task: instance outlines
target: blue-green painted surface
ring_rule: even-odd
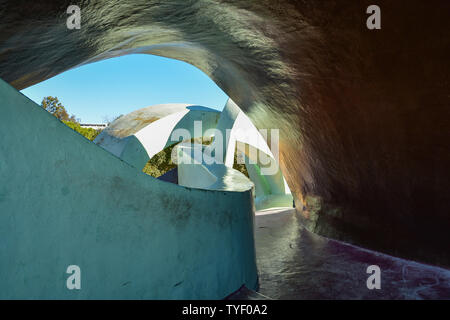
[[[253,200],[250,190],[242,192],[210,191],[187,188],[152,178],[89,141],[65,125],[0,79],[0,298],[87,299],[221,299],[244,284],[255,289],[257,281],[253,233]],[[81,290],[68,290],[66,286],[66,270],[69,265],[78,265],[81,269]]]

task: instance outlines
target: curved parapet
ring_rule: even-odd
[[[2,237],[0,255],[0,299],[218,299],[223,298],[243,285],[252,288],[258,286],[253,235],[253,197],[249,189],[240,192],[216,191],[192,189],[161,181],[146,175],[78,134],[0,79],[0,182],[0,233]],[[81,289],[69,290],[66,281],[69,276],[66,272],[72,264],[81,269]]]

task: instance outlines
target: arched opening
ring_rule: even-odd
[[[192,66],[183,62],[150,55],[139,55],[133,54],[83,65],[21,91],[38,104],[39,103],[69,126],[97,144],[145,172],[167,181],[180,181],[174,174],[178,172],[171,156],[175,141],[171,141],[167,135],[173,135],[174,130],[189,130],[192,139],[203,139],[202,144],[211,138],[204,135],[205,131],[215,129],[218,124],[224,140],[221,151],[225,156],[220,162],[231,169],[238,168],[255,184],[255,201],[256,211],[273,207],[292,207],[293,201],[290,191],[279,167],[278,135],[270,140],[277,150],[272,153],[266,141],[267,137],[262,136],[237,105],[232,102],[226,104],[226,96],[203,72]],[[142,156],[146,159],[145,152],[138,149],[141,144],[146,149],[149,158],[144,167],[137,159]],[[212,106],[213,109],[180,103],[189,100],[199,105]],[[263,165],[259,155],[264,159],[269,157],[273,163]],[[67,109],[58,102],[47,101],[50,94],[49,100],[61,98]],[[196,122],[203,126],[199,135],[195,128]],[[59,103],[58,110],[46,105]],[[276,170],[269,173],[266,167],[272,165]],[[245,155],[238,159],[235,149]],[[242,152],[237,149],[241,143],[245,143]],[[111,132],[111,136],[100,133],[105,130]],[[183,180],[184,185],[191,186],[190,182]],[[156,105],[145,109],[141,107],[146,105]],[[228,109],[220,116],[224,106]],[[176,170],[164,177],[169,170]],[[226,188],[233,189],[233,185],[229,184]],[[65,118],[60,116],[63,111]],[[182,142],[187,143],[188,137]],[[257,148],[258,143],[262,149]]]
[[[39,102],[46,95],[58,96],[63,103],[68,88],[69,92],[86,104],[80,109],[70,107],[66,103],[67,113],[76,113],[76,117],[92,108],[98,107],[98,114],[89,113],[87,129],[92,130],[97,126],[101,131],[92,141],[138,169],[148,168],[148,164],[156,157],[161,158],[160,152],[172,149],[175,144],[186,142],[186,139],[175,142],[166,138],[161,139],[162,136],[172,136],[176,129],[192,131],[192,139],[204,139],[209,146],[214,139],[220,139],[224,149],[219,151],[225,155],[220,166],[210,167],[196,171],[191,167],[183,167],[183,176],[176,176],[176,183],[182,185],[201,189],[243,191],[247,190],[248,186],[244,180],[235,173],[230,172],[238,165],[244,166],[248,178],[255,184],[253,195],[256,210],[262,210],[274,207],[292,207],[293,201],[277,163],[264,137],[259,133],[251,122],[231,100],[226,104],[224,114],[219,110],[187,104],[165,104],[134,110],[126,115],[122,104],[112,109],[110,103],[117,100],[126,101],[128,107],[133,103],[129,97],[133,95],[136,89],[131,90],[133,82],[129,80],[126,88],[109,86],[107,80],[96,77],[88,81],[84,79],[103,70],[108,70],[103,76],[107,78],[120,79],[119,84],[130,76],[112,72],[114,65],[108,64],[88,72],[81,67],[82,76],[75,75],[78,69],[70,70],[71,75],[60,74],[58,79],[53,79],[22,91],[25,94],[34,97],[35,102]],[[266,175],[260,171],[266,167],[270,167],[270,163],[263,164],[259,158],[260,147],[265,157],[270,157],[277,170]],[[107,106],[114,111],[103,118],[117,118],[110,123],[95,123],[101,116],[103,106]],[[202,183],[198,183],[201,172],[211,170],[211,182],[207,179]],[[126,90],[126,95],[121,99],[115,95],[114,90]],[[200,121],[203,128],[197,133],[195,120]],[[159,176],[165,176],[160,180],[172,182],[167,177],[166,172],[160,172]],[[101,83],[100,93],[95,97],[97,83]],[[211,137],[206,132],[212,129],[218,129]],[[200,88],[201,95],[208,94],[204,88]],[[239,156],[245,158],[241,164],[237,160]],[[140,65],[140,71],[146,74],[144,66]],[[83,126],[85,121],[77,120],[78,125]],[[172,73],[170,78],[177,78],[178,73]],[[108,100],[102,95],[106,89]],[[172,85],[171,90],[177,90],[177,86]],[[151,84],[144,84],[151,90]],[[113,132],[115,136],[104,133]],[[168,68],[163,68],[165,72],[169,72]],[[167,163],[156,169],[162,169]],[[153,76],[158,77],[156,71]],[[248,136],[248,129],[252,130]],[[106,128],[100,127],[106,124]]]

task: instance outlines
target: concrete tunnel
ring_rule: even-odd
[[[20,90],[81,65],[132,53],[152,54],[185,61],[201,69],[240,106],[258,128],[280,128],[280,166],[294,197],[304,225],[315,233],[394,255],[446,267],[450,266],[449,174],[449,72],[450,40],[448,36],[450,2],[443,0],[430,5],[418,0],[405,3],[380,0],[377,4],[383,8],[382,30],[368,30],[365,25],[368,1],[238,1],[172,1],[164,4],[159,1],[42,1],[20,6],[19,2],[0,1],[0,78],[16,89]],[[67,7],[71,4],[79,5],[82,13],[82,29],[67,30]],[[19,113],[9,119],[16,125],[23,121]],[[8,131],[2,132],[2,144],[8,145]],[[119,187],[123,182],[111,178]],[[59,143],[62,138],[46,143]],[[38,136],[42,133],[29,131]]]

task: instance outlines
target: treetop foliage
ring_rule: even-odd
[[[73,115],[69,116],[68,112],[58,99],[57,97],[47,96],[48,97],[44,97],[41,103],[41,106],[46,110],[52,114],[57,118],[62,121],[70,121],[75,123],[79,123],[78,122],[76,118],[75,115]]]
[[[58,99],[57,97],[48,96],[44,97],[41,103],[41,107],[42,107],[61,121],[69,127],[76,131],[88,139],[93,141],[96,137],[102,130],[96,130],[92,128],[84,128],[80,126],[80,120],[74,115],[69,116],[68,112]]]

